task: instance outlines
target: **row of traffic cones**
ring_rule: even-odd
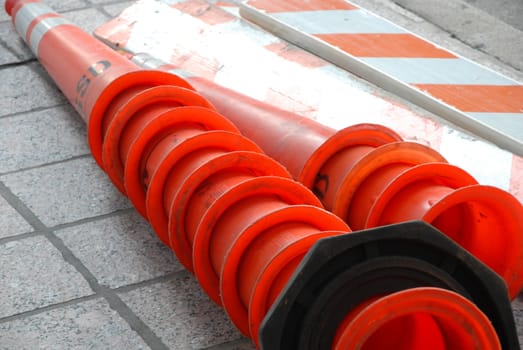
[[[361,125],[337,132],[297,116],[268,107],[198,78],[185,78],[160,70],[145,70],[105,46],[37,0],[7,0],[5,5],[17,30],[88,125],[89,142],[94,158],[142,215],[149,220],[161,240],[171,248],[185,267],[192,271],[211,299],[222,305],[236,326],[262,349],[387,348],[415,349],[430,343],[431,349],[518,349],[518,343],[508,297],[514,297],[522,287],[522,210],[520,202],[501,190],[476,184],[470,176],[446,163],[440,155],[426,147],[402,141],[395,132],[376,125]],[[498,276],[428,225],[419,223],[400,224],[352,234],[347,222],[359,229],[419,218],[433,223],[500,274],[508,285],[509,294]],[[393,340],[397,327],[409,327],[414,333]],[[485,235],[505,235],[487,244]],[[230,98],[242,103],[229,105]]]
[[[523,287],[523,209],[521,203],[509,193],[492,186],[481,185],[466,171],[448,163],[442,155],[427,146],[417,143],[405,141],[395,132],[383,126],[374,124],[359,124],[337,131],[306,118],[256,100],[202,78],[194,76],[162,61],[143,53],[132,56],[133,61],[143,67],[175,72],[184,76],[221,113],[234,123],[242,133],[261,147],[264,152],[285,166],[296,180],[302,183],[314,192],[325,207],[346,221],[354,231],[413,220],[423,220],[435,226],[502,276],[509,287],[510,298],[515,298]]]

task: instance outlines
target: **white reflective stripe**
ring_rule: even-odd
[[[290,26],[308,34],[327,34],[350,33],[358,34],[363,33],[406,33],[404,29],[392,23],[374,15],[364,10],[358,10],[330,10],[271,13],[270,16],[285,24],[286,26]]]
[[[185,1],[187,0],[161,0],[160,2],[164,3],[168,5],[174,5]]]
[[[132,57],[131,61],[137,65],[143,68],[152,69],[157,69],[164,66],[170,65],[170,64],[160,59],[153,57],[146,53],[139,53]],[[175,74],[181,77],[186,78],[194,76],[193,74],[183,69],[178,68],[174,68],[167,71],[167,72]]]
[[[194,77],[194,74],[191,73],[183,69],[182,69],[176,68],[178,69],[173,69],[168,71],[168,72],[176,75],[183,78],[187,78]]]
[[[17,11],[14,23],[16,30],[22,37],[25,40],[27,36],[27,30],[32,21],[37,17],[45,14],[52,13],[56,13],[50,7],[42,3],[29,3],[24,5],[21,9]]]
[[[471,61],[459,58],[451,59],[429,58],[383,58],[365,57],[360,59],[374,68],[402,82],[413,84],[445,84],[468,85],[487,85],[510,86],[515,85],[514,81],[485,68]]]
[[[137,65],[141,67],[151,69],[155,69],[162,66],[169,64],[157,58],[153,57],[146,53],[140,53],[133,56],[132,61],[133,62]]]
[[[38,49],[40,42],[42,38],[47,32],[49,30],[60,25],[67,24],[72,24],[70,21],[62,17],[51,17],[43,20],[38,23],[34,28],[29,39],[29,45],[34,54],[39,57],[38,53]]]
[[[467,115],[503,132],[504,133],[509,136],[519,140],[523,140],[523,113],[499,113],[487,112],[483,113],[479,112],[468,112]]]

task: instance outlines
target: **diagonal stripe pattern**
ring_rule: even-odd
[[[243,16],[270,31],[378,85],[382,86],[463,127],[515,153],[523,154],[523,134],[513,130],[521,130],[523,123],[523,85],[437,46],[384,19],[345,1],[317,1],[313,2],[252,0],[243,5],[240,12]],[[487,118],[477,113],[489,113]]]

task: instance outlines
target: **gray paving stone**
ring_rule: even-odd
[[[9,51],[5,50],[2,47],[2,51],[0,53],[0,65],[9,64],[18,62],[18,58],[15,56]]]
[[[59,91],[54,84],[52,84],[36,72],[42,70],[41,66],[36,63],[32,63],[7,69],[0,69],[0,117],[6,115],[21,112],[30,111],[39,107],[50,107],[65,103],[66,99]]]
[[[207,298],[194,278],[187,273],[183,273],[178,277],[168,282],[160,283],[134,290],[120,295],[122,299],[155,333],[169,347],[173,349],[200,349],[242,338],[241,334],[235,328],[229,320],[222,309]]]
[[[150,349],[143,341],[115,311],[102,299],[97,299],[55,309],[25,318],[3,323],[0,323],[0,350],[23,350],[46,349],[60,350],[83,349],[124,349],[129,350]]]
[[[12,51],[12,61],[4,63],[15,63],[30,59],[35,57],[34,55],[22,39],[15,30],[13,25],[10,20],[4,22],[0,22],[0,40],[4,42],[7,47]],[[2,50],[2,55],[6,52],[11,52],[6,50]],[[3,8],[4,7],[0,8],[0,12],[3,12]]]
[[[86,125],[72,107],[67,105],[39,111],[0,119],[0,173],[22,169],[28,167],[36,166],[52,162],[68,159],[74,156],[89,154],[86,132]]]
[[[45,0],[41,2],[43,2],[49,6],[53,9],[58,12],[68,11],[81,8],[84,8],[88,6],[87,3],[82,0],[70,0],[66,1],[60,0]],[[0,3],[0,22],[10,20],[10,16],[5,12],[4,7],[5,0],[1,0]]]
[[[4,8],[5,0],[1,0],[3,1],[0,1],[0,22],[5,21],[6,21],[10,20],[10,16],[5,12]]]
[[[45,0],[44,2],[53,9],[57,12],[61,13],[65,11],[67,11],[84,8],[89,6],[87,3],[81,0],[70,0],[66,1],[60,0]]]
[[[158,239],[148,223],[135,212],[132,212],[68,228],[57,232],[57,234],[72,251],[94,275],[102,285],[114,288],[143,281],[183,269],[172,252]]]
[[[16,63],[20,61],[10,50],[6,49],[4,49],[4,47],[0,45],[0,66],[2,65]],[[1,27],[1,23],[0,25]]]
[[[8,237],[24,233],[31,232],[32,228],[14,208],[10,206],[4,198],[0,196],[0,238]]]
[[[130,202],[116,190],[106,175],[97,165],[92,158],[86,157],[65,162],[5,175],[0,178],[10,190],[26,204],[44,224],[50,227],[79,220],[109,213],[131,207]]]
[[[89,8],[91,9],[87,9],[63,13],[63,15],[75,24],[87,32],[92,33],[95,29],[109,20],[107,16],[101,12],[95,9]]]
[[[64,261],[60,252],[43,236],[39,236],[0,244],[0,282],[0,318],[85,296],[93,293],[90,287],[80,274],[69,264]]]
[[[3,40],[7,45],[18,57],[14,56],[15,60],[5,63],[19,62],[30,58],[34,58],[34,56],[19,35],[15,31],[11,22],[11,18],[5,14],[3,5],[4,1],[3,0],[0,9],[0,40]],[[47,0],[44,2],[57,12],[69,17],[70,16],[63,11],[68,11],[86,8],[86,2],[79,0],[66,1],[60,0]],[[82,22],[93,21],[93,18],[84,20]],[[96,22],[102,19],[95,19]],[[0,60],[2,56],[0,53]]]
[[[125,1],[120,3],[104,6],[104,10],[114,17],[118,16],[121,12],[135,3],[135,1]]]
[[[516,327],[518,331],[520,345],[523,346],[523,293],[521,293],[517,299],[513,301],[512,305],[515,319]]]

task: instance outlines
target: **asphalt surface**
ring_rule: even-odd
[[[488,13],[492,16],[520,30],[523,30],[523,1],[519,0],[466,0],[466,2],[472,6],[484,11]]]
[[[523,0],[367,0],[353,0],[353,2],[378,14],[442,46],[504,74],[520,82],[523,81]]]

